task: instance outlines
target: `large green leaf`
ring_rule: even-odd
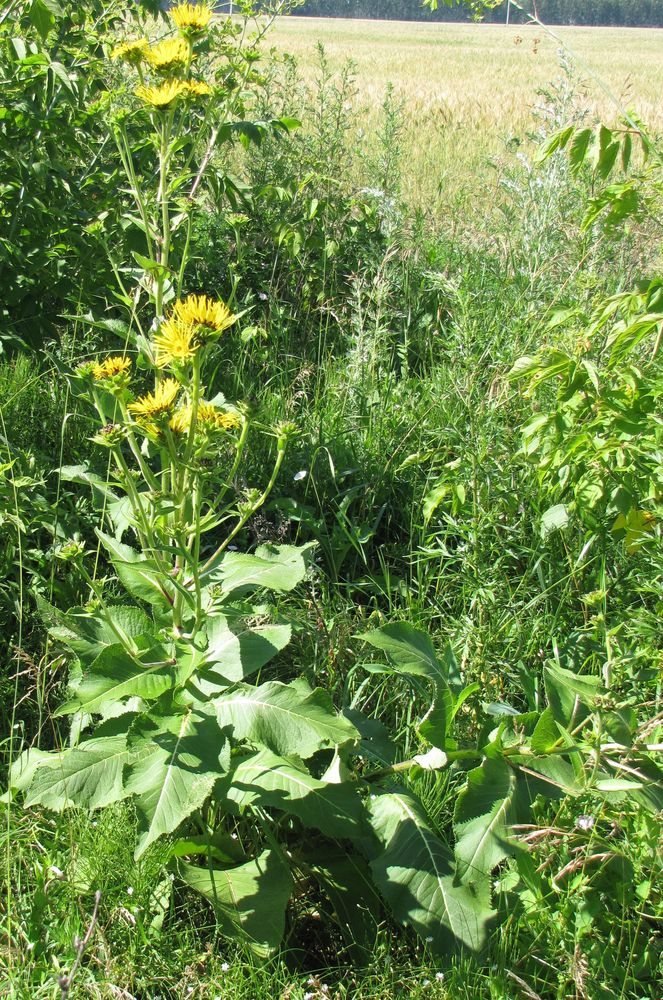
[[[125,797],[122,779],[124,766],[129,762],[131,755],[127,747],[126,732],[111,736],[92,739],[77,748],[54,754],[50,760],[42,762],[36,770],[26,800],[26,807],[39,804],[58,811],[72,805],[87,809],[102,808]]]
[[[546,663],[543,672],[546,695],[555,720],[566,727],[576,724],[584,718],[595,704],[597,696],[604,693],[598,678],[591,675],[579,675],[555,663]]]
[[[493,868],[512,852],[512,843],[510,839],[510,826],[515,820],[517,812],[517,774],[502,758],[485,758],[481,765],[468,774],[467,782],[456,801],[454,817],[455,847],[458,875],[462,881],[475,881],[489,876]]]
[[[201,868],[181,861],[177,866],[178,873],[189,886],[202,894],[212,903],[224,934],[249,945],[252,951],[262,958],[269,957],[278,947],[282,939],[285,925],[285,909],[294,885],[289,868],[277,851],[267,850],[254,860],[232,869]]]
[[[254,805],[276,808],[296,816],[306,825],[317,829],[329,837],[341,839],[358,839],[366,836],[365,809],[354,783],[327,783],[313,778],[299,761],[285,759],[266,750],[238,760],[233,769],[217,786],[216,794],[221,801],[223,797],[241,809]]]
[[[312,690],[304,683],[299,681],[289,684],[269,682],[257,687],[242,685],[226,695],[222,695],[214,701],[220,728],[230,727],[235,739],[250,741],[262,745],[280,756],[297,755],[305,760],[321,749],[344,745],[359,739],[359,733],[348,719],[335,712],[330,695],[321,689]]]
[[[489,890],[485,880],[472,884],[454,884],[454,856],[433,832],[421,805],[412,794],[402,789],[377,795],[370,803],[372,825],[382,848],[370,862],[376,884],[398,921],[411,926],[439,955],[446,955],[450,947],[461,945],[477,952],[483,945],[488,922],[492,915]]]
[[[135,598],[152,605],[162,611],[168,611],[173,605],[174,582],[161,571],[156,561],[147,558],[132,548],[97,529],[97,535],[108,553],[119,579],[128,592]]]
[[[439,662],[432,643],[428,635],[404,622],[389,624],[379,629],[363,634],[362,639],[377,648],[385,652],[399,672],[426,677],[437,683],[446,681],[446,674]]]
[[[153,700],[174,686],[176,679],[176,665],[167,655],[162,647],[156,647],[143,653],[141,658],[130,656],[121,644],[117,643],[104,648],[76,688],[72,699],[56,711],[55,716],[73,713],[82,710],[88,713],[100,713],[110,706],[131,697]]]
[[[310,544],[299,547],[284,545],[264,545],[258,548],[254,554],[227,552],[204,573],[204,583],[219,583],[225,596],[238,591],[247,591],[258,588],[263,588],[279,592],[290,592],[305,578],[307,568],[306,554],[314,546]]]
[[[144,611],[133,605],[109,605],[106,609],[107,615],[117,631],[115,631],[107,619],[94,615],[84,608],[73,608],[65,613],[47,603],[44,599],[37,595],[37,604],[40,615],[47,626],[52,637],[63,643],[76,654],[84,666],[90,665],[106,647],[118,643],[118,631],[129,641],[151,634],[154,630],[154,624]]]
[[[131,732],[130,743],[134,758],[125,775],[125,793],[135,795],[140,825],[140,834],[136,854],[139,858],[150,844],[165,834],[172,833],[193,811],[201,806],[210,794],[216,780],[227,767],[229,756],[226,740],[221,733],[214,717],[195,710],[189,710],[182,715],[156,718],[142,717]]]
[[[292,628],[288,625],[275,625],[271,624],[249,627],[244,620],[233,622],[224,615],[218,615],[208,619],[207,626],[208,647],[204,656],[209,668],[205,671],[206,676],[217,675],[221,682],[226,684],[238,682],[250,676],[267,663],[290,642]]]

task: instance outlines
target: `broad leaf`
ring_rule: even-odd
[[[156,647],[137,657],[131,657],[120,643],[104,648],[75,690],[73,698],[55,712],[56,717],[82,710],[90,714],[103,712],[107,707],[131,697],[136,697],[149,700],[155,699],[174,686],[176,679],[176,664],[167,655],[162,647]]]
[[[225,935],[245,943],[261,958],[269,957],[278,947],[282,939],[285,925],[285,909],[294,885],[289,868],[276,851],[267,850],[254,860],[237,867],[225,870],[199,867],[183,862],[178,862],[177,871],[187,885],[199,892],[213,904],[222,931]]]
[[[221,683],[229,684],[240,681],[252,675],[268,662],[289,643],[291,636],[291,627],[271,624],[261,626],[249,627],[244,621],[232,622],[224,614],[208,618],[207,627],[208,647],[205,654],[205,659],[209,669],[205,671],[206,676],[217,674]]]
[[[401,672],[414,675],[427,677],[435,682],[446,681],[446,675],[438,660],[432,643],[428,635],[403,622],[389,624],[376,630],[363,634],[361,638],[375,647],[387,653],[394,666]]]
[[[369,802],[373,827],[382,849],[371,859],[371,867],[375,881],[397,920],[412,927],[439,955],[447,955],[450,946],[461,944],[474,951],[482,947],[491,914],[489,889],[484,879],[474,884],[454,884],[454,856],[432,831],[419,801],[410,793],[402,790],[378,795]]]
[[[455,848],[458,875],[462,881],[486,879],[494,868],[506,857],[512,853],[513,846],[509,839],[511,825],[515,820],[517,809],[517,776],[515,771],[500,758],[485,758],[481,765],[468,774],[467,783],[456,801],[454,816]]]
[[[373,955],[382,917],[382,901],[373,883],[363,857],[345,852],[336,854],[325,852],[324,860],[320,860],[319,853],[311,857],[311,871],[332,904],[339,927],[346,941],[351,957],[359,963],[366,963]]]
[[[156,562],[145,557],[129,546],[98,530],[97,535],[108,552],[120,582],[132,596],[156,607],[163,611],[167,611],[172,607],[174,584],[161,570]]]
[[[226,595],[240,591],[248,591],[258,588],[263,588],[279,592],[290,592],[304,579],[307,569],[305,554],[314,546],[310,545],[299,547],[283,545],[265,545],[258,548],[254,555],[236,552],[226,552],[204,575],[204,582],[220,584],[222,592]]]
[[[314,779],[298,761],[283,759],[267,750],[239,760],[232,771],[217,785],[215,794],[222,802],[224,797],[240,809],[253,805],[276,808],[296,816],[307,826],[314,827],[329,837],[341,839],[357,839],[366,836],[364,806],[355,785],[349,783],[333,784]]]
[[[587,709],[593,708],[597,697],[602,691],[599,679],[590,675],[579,675],[554,663],[546,663],[543,672],[546,695],[555,720],[567,728],[588,714]]]
[[[230,727],[235,738],[260,744],[281,756],[297,755],[305,760],[320,749],[343,745],[359,739],[359,734],[348,719],[336,713],[329,694],[321,689],[312,690],[300,682],[285,684],[278,682],[269,682],[258,687],[242,685],[227,695],[222,695],[214,701],[220,728]]]
[[[210,794],[216,780],[227,767],[228,760],[220,762],[227,744],[213,717],[190,709],[182,715],[164,718],[142,718],[132,732],[130,742],[135,758],[127,770],[125,781],[126,794],[135,794],[140,823],[140,833],[136,856],[140,857],[148,846],[164,834],[172,833],[193,811],[201,806]]]
[[[127,746],[126,732],[118,735],[89,740],[77,748],[53,755],[49,761],[45,761],[37,768],[26,799],[26,807],[39,804],[58,811],[73,805],[86,809],[94,809],[104,807],[125,797],[122,780],[123,770],[131,756]]]

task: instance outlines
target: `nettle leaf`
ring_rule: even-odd
[[[293,882],[289,867],[275,850],[266,850],[256,859],[231,869],[202,868],[181,861],[177,865],[178,874],[190,887],[203,895],[213,906],[223,934],[248,945],[255,954],[266,959],[278,948],[283,936],[285,925],[285,909],[293,889]]]
[[[224,798],[242,810],[251,805],[274,808],[298,817],[307,826],[313,827],[329,837],[341,839],[358,839],[366,836],[365,810],[355,784],[349,782],[339,783],[327,783],[313,778],[299,761],[280,757],[267,750],[239,759],[231,772],[217,784],[216,794],[220,800]]]
[[[235,739],[250,741],[262,745],[280,756],[297,755],[305,760],[321,749],[344,745],[359,740],[359,733],[348,719],[336,712],[329,694],[321,689],[311,690],[304,682],[299,681],[288,684],[269,682],[257,687],[242,685],[227,695],[223,695],[213,701],[220,728],[230,727]]]
[[[373,797],[369,804],[372,826],[382,848],[369,862],[376,884],[398,921],[412,926],[419,936],[429,942],[433,952],[446,956],[450,947],[462,945],[474,951],[480,950],[484,942],[488,923],[492,915],[489,886],[484,878],[475,883],[460,884],[455,881],[453,855],[432,831],[421,804],[411,793],[404,790],[396,790]]]
[[[143,556],[131,547],[97,529],[96,533],[110,557],[119,580],[131,595],[164,611],[168,611],[173,606],[174,582],[163,573],[156,562]]]
[[[127,745],[127,734],[125,730],[114,735],[90,739],[79,747],[52,755],[49,760],[43,761],[36,768],[25,803],[26,808],[38,804],[57,811],[72,806],[88,809],[95,809],[107,806],[126,797],[122,779],[124,767],[132,757]]]
[[[457,799],[454,814],[455,851],[458,875],[463,882],[488,878],[493,869],[506,857],[513,853],[514,846],[510,840],[509,826],[515,821],[518,811],[517,793],[518,785],[516,772],[502,758],[485,758],[480,766],[469,772],[466,784]]]
[[[176,662],[168,657],[166,651],[160,646],[153,647],[139,656],[131,656],[121,644],[117,643],[104,648],[75,689],[72,699],[55,711],[55,717],[83,710],[89,714],[101,712],[110,706],[129,698],[134,697],[150,700],[158,697],[173,687],[177,679]]]
[[[312,543],[301,547],[282,545],[264,545],[259,547],[254,554],[227,552],[208,570],[203,575],[204,582],[219,584],[224,595],[243,591],[247,592],[257,588],[263,588],[279,592],[288,592],[294,589],[305,577],[307,570],[306,557],[316,543]]]
[[[291,627],[287,625],[266,625],[249,627],[245,621],[233,621],[224,615],[209,617],[206,627],[208,642],[205,658],[208,668],[205,673],[218,675],[220,681],[226,684],[238,682],[252,675],[265,665],[289,643],[291,636]]]
[[[169,717],[142,717],[135,726],[130,737],[130,745],[135,757],[125,773],[125,793],[135,795],[141,830],[135,857],[140,857],[150,844],[165,834],[172,833],[193,811],[201,806],[210,794],[216,780],[227,768],[229,761],[227,742],[213,717],[196,710],[189,710],[182,715]]]

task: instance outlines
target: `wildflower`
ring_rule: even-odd
[[[186,86],[182,81],[176,80],[170,80],[158,86],[150,86],[142,85],[136,88],[135,92],[138,97],[158,110],[167,110],[186,90]]]
[[[443,972],[439,971],[435,973],[435,979],[439,982],[443,982],[445,977]]]
[[[128,886],[126,891],[129,896],[132,896],[134,892],[134,888],[132,886]]]
[[[182,39],[167,39],[158,43],[148,50],[146,58],[152,68],[158,72],[167,75],[184,69],[190,61],[191,55],[190,46]]]
[[[179,301],[174,305],[173,315],[180,321],[197,327],[201,327],[218,334],[233,325],[238,317],[230,312],[226,304],[220,300],[215,300],[203,295],[190,295],[184,300]]]
[[[209,433],[229,431],[239,426],[240,420],[236,414],[221,410],[211,403],[203,401],[198,405],[197,418],[197,424],[200,429]],[[183,434],[188,432],[191,426],[192,412],[191,404],[187,404],[175,413],[170,422],[170,427],[173,432]]]
[[[56,551],[56,557],[60,560],[65,562],[74,561],[84,554],[84,544],[79,541],[71,541],[59,547]]]
[[[207,4],[197,4],[183,3],[176,6],[170,10],[170,15],[176,25],[183,34],[196,34],[204,31],[211,21],[212,15],[212,8]]]
[[[298,482],[304,480],[308,474],[307,470],[301,470],[296,473],[293,477],[293,482]]]
[[[230,967],[228,962],[223,962],[221,965],[221,971],[224,972],[228,972]]]
[[[171,411],[180,388],[175,379],[169,378],[159,383],[153,393],[149,393],[128,405],[128,410],[140,421],[153,421],[168,415]]]
[[[196,97],[207,96],[212,93],[211,87],[204,81],[192,80],[185,83],[186,91],[185,96]]]
[[[125,428],[118,424],[114,423],[108,423],[100,429],[92,439],[93,443],[106,447],[111,448],[117,447],[124,439],[126,435]]]
[[[172,316],[161,325],[159,332],[154,341],[157,352],[156,364],[161,367],[174,363],[185,363],[192,360],[197,351],[202,345],[202,341],[197,335],[195,327],[189,323],[184,322]]]
[[[146,38],[142,38],[128,41],[120,44],[111,52],[111,57],[114,61],[120,59],[132,65],[137,66],[146,58],[149,51],[149,44]]]
[[[584,831],[588,831],[592,830],[595,824],[595,820],[593,816],[589,815],[581,815],[576,818],[575,825],[577,829]]]
[[[125,382],[131,368],[131,360],[125,357],[114,356],[106,358],[102,363],[95,363],[92,372],[93,377],[95,381],[103,381],[116,380],[120,378]]]
[[[88,379],[94,376],[94,373],[98,366],[98,362],[94,360],[88,360],[77,365],[74,372],[77,377]]]

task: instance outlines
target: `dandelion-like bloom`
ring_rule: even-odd
[[[212,88],[206,82],[194,80],[186,82],[185,86],[186,88],[186,96],[193,97],[200,97],[209,96],[212,92]]]
[[[118,376],[128,376],[131,368],[131,360],[125,357],[116,356],[106,358],[103,362],[94,364],[92,374],[95,381],[102,381],[112,379]]]
[[[177,320],[197,327],[201,327],[218,334],[233,325],[238,317],[232,313],[223,301],[211,299],[204,295],[190,295],[184,300],[178,301],[174,306],[173,315]]]
[[[151,67],[160,73],[167,74],[181,70],[188,64],[191,56],[190,47],[187,42],[182,39],[168,39],[160,42],[148,50],[146,57]]]
[[[219,432],[226,432],[236,428],[240,425],[240,419],[236,414],[222,410],[211,403],[203,401],[198,404],[197,417],[197,427],[201,430],[208,433]],[[177,434],[184,434],[189,432],[191,426],[192,412],[192,404],[187,404],[175,413],[170,422],[170,429]]]
[[[146,38],[132,40],[119,44],[111,53],[111,58],[114,60],[120,59],[132,65],[137,66],[146,58],[149,51],[149,44]]]
[[[142,85],[136,88],[135,92],[137,96],[158,110],[166,110],[181,96],[186,92],[186,86],[182,81],[176,80],[165,82],[158,86],[150,86]]]
[[[185,363],[192,360],[198,349],[202,346],[202,342],[193,325],[179,320],[176,316],[172,316],[161,325],[159,332],[154,341],[157,352],[156,364],[161,368],[173,363]]]
[[[172,410],[173,404],[178,394],[180,387],[175,379],[168,378],[158,384],[154,392],[139,398],[128,406],[128,410],[140,421],[155,421],[168,415]]]
[[[198,33],[204,31],[210,23],[212,16],[212,9],[210,5],[206,4],[198,4],[182,3],[171,9],[169,13],[176,26],[185,34],[192,33]]]

